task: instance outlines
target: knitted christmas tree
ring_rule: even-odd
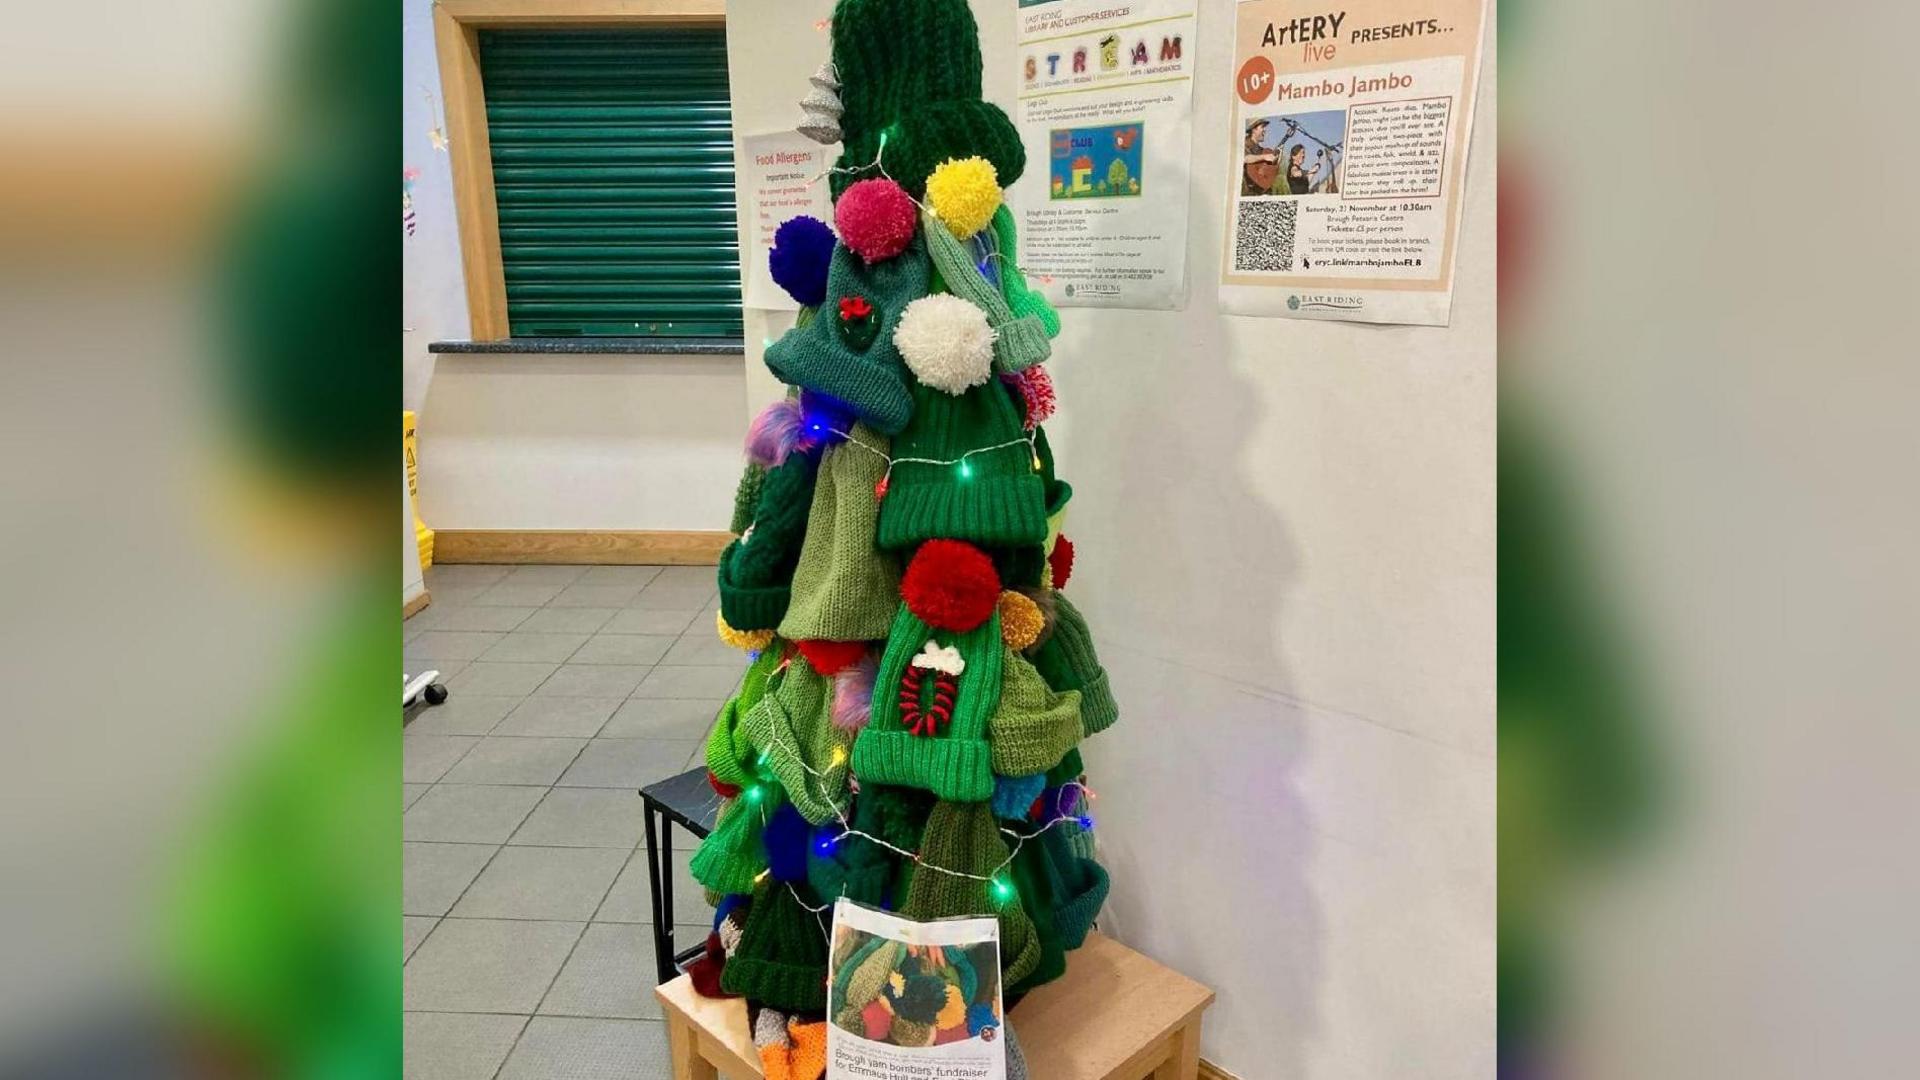
[[[704,992],[748,998],[768,1075],[813,1080],[817,1028],[827,1020],[827,911],[840,895],[919,919],[990,915],[1001,923],[1002,987],[1012,997],[1059,975],[1098,914],[1109,880],[1093,856],[1078,743],[1118,717],[1083,618],[1063,594],[1074,556],[1060,528],[1072,491],[1058,476],[1042,427],[1054,404],[1044,367],[1059,320],[1013,265],[1014,222],[1001,197],[1024,163],[1019,140],[1004,113],[981,99],[978,36],[965,0],[839,0],[832,26],[833,55],[807,87],[801,131],[845,143],[832,179],[835,225],[799,218],[780,228],[770,260],[774,278],[804,306],[796,327],[767,349],[766,363],[791,391],[753,421],[731,544],[719,565],[720,635],[752,658],[740,692],[722,708],[707,745],[710,783],[727,802],[692,866],[719,912],[694,982]],[[929,1043],[966,1037],[998,1023],[989,984],[964,1001],[976,981],[941,969],[897,1000],[863,977],[859,1023]]]

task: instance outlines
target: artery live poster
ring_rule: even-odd
[[[1019,0],[1017,35],[1018,124],[1028,165],[1013,189],[1012,205],[1019,215],[1019,266],[1054,305],[1171,309],[1184,306],[1186,294],[1186,236],[1191,138],[1191,94],[1195,55],[1195,0]]]
[[[1221,302],[1227,312],[1381,323],[1447,325],[1450,318],[1452,282],[1484,16],[1484,0],[1360,0],[1317,6],[1305,0],[1243,0],[1238,4],[1232,102],[1234,115]]]

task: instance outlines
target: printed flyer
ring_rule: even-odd
[[[1017,35],[1019,89],[1015,121],[1022,134],[1028,164],[1010,200],[1019,215],[1019,266],[1054,305],[1172,309],[1185,305],[1192,75],[1195,63],[1195,0],[1019,0]]]
[[[868,1080],[1005,1080],[1006,1070],[997,919],[983,918],[914,922],[842,899],[835,903],[828,980],[828,1076],[841,1080],[864,1077]]]
[[[1341,7],[1315,6],[1302,0],[1241,0],[1237,7],[1232,154],[1222,277],[1221,308],[1234,313],[1384,323],[1447,325],[1450,319],[1453,268],[1483,29],[1484,0],[1353,0]]]
[[[839,147],[825,147],[792,130],[742,137],[748,170],[741,176],[737,191],[747,199],[751,241],[741,253],[749,267],[743,304],[751,309],[798,310],[798,303],[772,280],[768,260],[777,226],[797,215],[808,215],[832,223],[832,204],[827,182],[811,182],[828,169]]]

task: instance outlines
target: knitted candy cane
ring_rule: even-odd
[[[957,679],[966,665],[954,646],[941,647],[931,638],[921,652],[913,657],[900,682],[898,699],[902,726],[915,735],[933,736],[949,724],[957,691]],[[933,679],[933,700],[931,706],[923,711],[921,706],[926,678],[930,674]]]

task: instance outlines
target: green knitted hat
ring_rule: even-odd
[[[914,382],[912,419],[893,442],[894,467],[879,514],[878,543],[883,548],[903,548],[934,538],[963,540],[985,546],[1017,546],[1043,543],[1047,535],[1043,482],[1035,468],[1014,401],[996,378],[957,396]],[[959,464],[926,464],[905,460],[913,457]]]
[[[792,600],[780,625],[780,636],[797,641],[825,640],[842,641],[878,640],[886,636],[898,605],[900,570],[896,557],[875,547],[879,505],[873,492],[886,471],[889,442],[863,424],[855,424],[848,441],[828,448],[823,456],[801,555],[792,583]]]
[[[867,836],[877,837],[902,850],[913,851],[918,849],[933,800],[932,794],[899,786],[868,784],[856,798],[852,819],[853,831],[842,835],[830,845],[827,855],[812,850],[808,863],[808,881],[820,897],[831,899],[842,895],[875,908],[887,906],[904,892],[896,879],[912,864]]]
[[[1070,484],[1056,477],[1054,456],[1043,427],[1036,425],[1034,432],[1034,452],[1040,463],[1040,474],[1045,490],[1046,514],[1049,519],[1054,519],[1064,511],[1072,496],[1072,488]]]
[[[1109,892],[1111,878],[1099,863],[1076,852],[1070,826],[1050,828],[1040,838],[1040,848],[1045,854],[1054,879],[1051,886],[1053,897],[1052,920],[1064,949],[1076,949],[1083,943]]]
[[[1081,693],[1082,721],[1086,737],[1097,734],[1111,726],[1118,719],[1118,708],[1110,690],[1107,674],[1099,662],[1084,618],[1062,592],[1055,592],[1056,611],[1054,631],[1033,655],[1033,663],[1049,686],[1060,691],[1078,689]]]
[[[1082,739],[1081,694],[1077,691],[1054,692],[1031,663],[1009,647],[1003,655],[1003,678],[999,706],[987,725],[993,772],[1005,776],[1025,776],[1045,772],[1055,766]]]
[[[750,765],[755,756],[754,748],[740,722],[761,699],[768,677],[780,662],[785,645],[776,638],[748,668],[741,690],[723,705],[710,732],[705,751],[705,761],[710,771],[723,783],[735,786],[745,786],[755,781]]]
[[[783,382],[842,401],[877,431],[891,436],[908,422],[913,405],[906,383],[906,369],[892,338],[902,312],[910,302],[928,294],[930,269],[924,239],[917,233],[906,249],[895,257],[869,264],[841,243],[835,247],[830,264],[826,300],[819,316],[790,330],[765,350],[766,366]]]
[[[1060,331],[1060,321],[1057,313],[1041,293],[1030,289],[1014,261],[1018,252],[1016,228],[1011,212],[1003,202],[996,210],[991,222],[997,249],[1003,256],[1000,266],[1000,275],[1003,297],[1011,313],[1017,318],[1031,315],[1039,320],[1049,338],[1057,337]]]
[[[997,372],[1017,372],[1047,359],[1050,354],[1050,344],[1045,327],[1035,315],[1016,316],[1009,308],[1001,292],[980,273],[972,252],[929,212],[923,212],[921,230],[925,237],[937,281],[953,294],[974,304],[986,313],[988,323],[995,331],[993,368]]]
[[[1056,880],[1045,850],[1032,839],[1018,847],[1006,872],[1016,889],[1022,908],[1034,925],[1037,959],[1030,971],[1018,977],[1009,977],[1006,984],[1008,995],[1019,994],[1060,977],[1065,971],[1065,947],[1057,930],[1052,915],[1058,899]]]
[[[763,1006],[790,1012],[824,1010],[826,1002],[827,951],[826,933],[816,915],[803,905],[788,883],[769,881],[756,893],[738,947],[721,972],[721,988],[726,992],[744,997]]]
[[[762,837],[765,822],[779,806],[780,791],[771,785],[761,784],[750,788],[747,793],[730,801],[722,810],[710,835],[705,838],[689,864],[692,876],[710,891],[721,894],[749,893],[753,890],[755,880],[767,867]]]
[[[1001,685],[1002,644],[998,611],[971,631],[956,633],[935,630],[901,605],[879,665],[869,723],[854,744],[852,766],[862,783],[899,784],[921,788],[958,803],[990,800],[994,785],[986,724],[997,708]],[[903,701],[931,703],[930,686],[950,682],[953,700],[948,725],[933,734],[914,734],[903,719]],[[913,663],[929,646],[953,648],[964,665],[956,677]]]
[[[727,624],[739,632],[774,628],[782,621],[790,598],[790,583],[799,560],[818,462],[817,455],[794,452],[769,472],[762,486],[752,527],[723,551],[719,564],[718,583],[722,612]]]
[[[1069,750],[1054,767],[1048,770],[1045,780],[1045,787],[1059,787],[1069,783],[1078,781],[1085,771],[1082,757],[1077,746]]]
[[[1027,975],[1039,962],[1040,950],[1033,922],[1018,898],[997,898],[988,877],[997,873],[1010,880],[1001,869],[1010,854],[989,803],[941,801],[932,808],[920,849],[921,866],[913,875],[900,914],[906,918],[920,920],[995,914],[999,920],[1003,981],[1009,986]],[[945,874],[935,867],[958,872]]]
[[[736,537],[742,533],[752,524],[754,512],[767,469],[757,462],[748,461],[736,487],[733,512],[730,521],[729,529]]]
[[[841,86],[843,150],[830,181],[835,199],[852,182],[880,172],[870,167],[881,154],[884,132],[884,170],[918,200],[923,197],[926,177],[944,160],[979,155],[994,165],[1001,186],[1013,186],[1025,166],[1025,151],[1017,131],[1002,110],[983,101],[978,31],[966,0],[839,0],[832,17],[833,61]]]
[[[817,672],[808,662],[789,662],[781,674],[769,680],[769,689],[740,722],[748,740],[759,753],[759,766],[771,772],[797,810],[813,825],[836,819],[847,800],[847,750],[852,736],[832,722],[833,680]]]

